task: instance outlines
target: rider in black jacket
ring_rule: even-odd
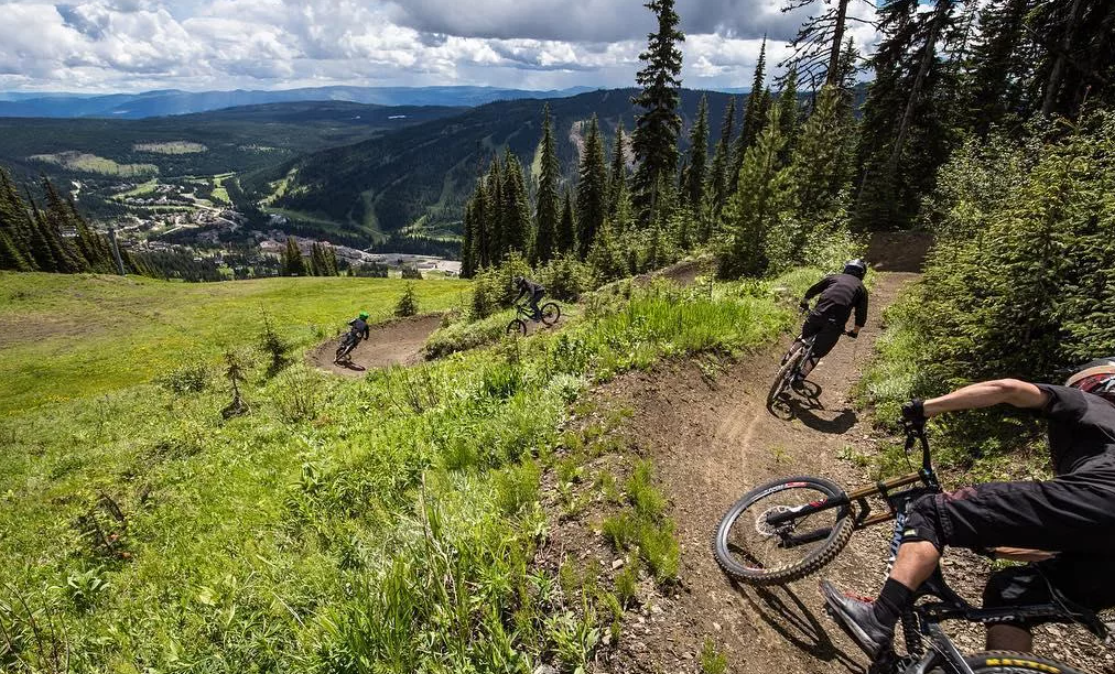
[[[827,581],[822,585],[829,607],[861,647],[873,657],[890,644],[897,620],[920,586],[936,568],[947,545],[989,552],[996,556],[1035,564],[1000,570],[991,577],[983,595],[985,608],[1055,602],[1054,590],[1071,601],[1096,611],[1115,606],[1115,586],[1109,575],[1115,564],[1115,358],[1105,358],[1086,364],[1061,386],[1006,380],[977,383],[936,399],[908,403],[902,411],[908,422],[916,424],[941,413],[988,407],[1002,403],[1034,411],[1048,420],[1048,438],[1055,478],[1043,481],[985,483],[951,492],[923,497],[912,505],[895,565],[876,602],[867,602],[841,593]],[[987,650],[1031,651],[1033,620],[994,624],[988,628]]]
[[[516,303],[524,297],[529,295],[529,305],[533,313],[533,319],[538,320],[541,316],[541,311],[539,305],[540,300],[544,297],[546,290],[544,286],[529,279],[517,275],[514,279],[514,284],[519,293],[514,302]]]
[[[800,386],[802,381],[812,370],[823,356],[828,354],[836,344],[842,334],[855,338],[866,322],[868,307],[868,293],[862,282],[867,270],[867,264],[861,258],[846,262],[843,273],[827,276],[808,289],[801,303],[802,311],[809,311],[809,302],[814,296],[821,295],[802,327],[800,340],[816,336],[810,360],[802,365],[800,377],[793,382],[794,387]],[[845,333],[845,326],[854,308],[855,314],[855,328]]]

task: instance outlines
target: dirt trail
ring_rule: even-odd
[[[882,583],[890,531],[886,525],[857,533],[846,550],[820,574],[783,588],[758,589],[734,585],[719,569],[710,550],[711,537],[722,515],[745,491],[774,478],[791,475],[822,475],[850,487],[868,483],[868,475],[839,457],[850,449],[869,454],[876,452],[876,440],[855,410],[850,395],[881,331],[881,312],[916,275],[909,273],[883,273],[872,294],[871,317],[858,340],[843,339],[809,378],[819,392],[819,407],[797,396],[791,419],[777,417],[764,407],[767,391],[789,337],[776,347],[742,361],[712,379],[695,363],[677,363],[619,379],[600,390],[601,398],[635,410],[628,427],[641,452],[654,460],[658,479],[670,498],[682,549],[681,590],[671,597],[658,597],[626,631],[600,671],[617,672],[700,671],[699,657],[705,638],[712,638],[728,656],[731,672],[796,673],[863,671],[867,661],[823,611],[817,584],[822,576],[861,594],[873,594]],[[949,579],[969,599],[985,573],[971,558],[954,555],[946,562]],[[1049,655],[1065,655],[1051,647],[1056,640],[1083,633],[1070,626],[1039,638],[1038,648]],[[951,623],[950,634],[965,633],[960,642],[968,651],[982,648],[980,633]]]
[[[342,366],[332,363],[339,344],[339,338],[328,340],[307,353],[307,362],[313,366],[339,375],[355,377],[363,376],[368,370],[396,365],[411,365],[422,361],[422,349],[427,339],[441,324],[442,315],[432,314],[386,322],[371,327],[369,339],[360,343],[353,352],[351,366]]]

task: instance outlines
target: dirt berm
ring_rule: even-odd
[[[327,341],[307,352],[307,361],[314,366],[340,375],[358,377],[371,369],[387,367],[394,365],[411,365],[422,361],[422,350],[428,337],[441,325],[442,318],[441,314],[430,314],[380,323],[372,326],[368,340],[360,342],[352,354],[352,363],[346,366],[338,365],[333,362],[339,343],[339,337]]]

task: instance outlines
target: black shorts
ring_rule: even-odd
[[[986,609],[1023,605],[1043,604],[1053,602],[1052,587],[1069,600],[1093,611],[1098,611],[1115,607],[1115,582],[1110,571],[1115,567],[1115,554],[1102,554],[1065,553],[1053,559],[1040,563],[1003,569],[992,574],[984,590],[983,602]],[[1048,618],[1012,621],[1014,625],[1030,626],[1048,622]]]
[[[811,313],[802,326],[801,337],[805,339],[816,336],[812,352],[812,358],[814,362],[825,356],[834,348],[843,332],[843,327],[835,322],[821,315]]]

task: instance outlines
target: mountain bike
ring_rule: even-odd
[[[801,372],[803,364],[807,362],[812,355],[817,335],[804,339],[800,337],[796,339],[780,362],[780,366],[773,383],[768,393],[767,402],[768,407],[778,400],[795,379],[802,376]]]
[[[351,363],[351,354],[360,339],[350,332],[343,337],[340,345],[336,351],[334,363],[340,365],[346,365]]]
[[[554,302],[548,302],[541,305],[539,317],[536,318],[532,310],[522,304],[516,304],[517,317],[510,322],[506,329],[506,335],[526,336],[528,329],[528,321],[536,322],[540,321],[548,327],[552,326],[559,320],[561,313],[559,305]]]
[[[920,444],[923,464],[918,471],[848,493],[826,478],[792,477],[770,482],[751,491],[734,504],[719,525],[712,544],[716,560],[726,574],[741,583],[760,586],[781,585],[811,575],[833,560],[858,530],[893,520],[894,524],[887,570],[897,556],[910,505],[922,496],[941,492],[923,425],[906,424],[905,449],[907,456]],[[929,600],[914,604],[902,615],[901,624],[906,654],[899,657],[892,648],[878,657],[869,671],[875,674],[922,674],[933,673],[976,674],[1040,672],[1066,674],[1080,674],[1071,667],[1029,654],[990,652],[964,656],[939,626],[946,619],[988,624],[1019,619],[1042,619],[1054,622],[1079,622],[1103,640],[1107,630],[1095,613],[1068,600],[1052,587],[1051,603],[985,609],[973,607],[948,586],[939,566],[929,580],[918,589],[917,598]],[[873,514],[867,498],[880,496],[887,505],[886,511]]]

